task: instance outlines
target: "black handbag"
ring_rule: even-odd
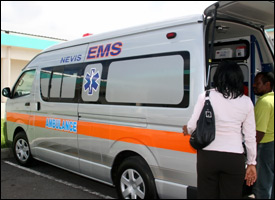
[[[198,150],[202,149],[210,144],[215,138],[215,119],[214,112],[209,99],[209,95],[210,91],[208,90],[206,93],[205,97],[206,97],[203,109],[202,110],[199,118],[197,122],[197,126],[195,130],[191,135],[190,140],[190,145],[194,148]]]

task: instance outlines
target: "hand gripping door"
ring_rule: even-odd
[[[210,90],[206,91],[206,95],[205,103],[199,118],[197,122],[197,127],[195,131],[192,134],[190,138],[190,143],[193,148],[198,149],[196,150],[202,149],[210,144],[215,138],[215,119],[214,112],[209,99],[209,96]]]

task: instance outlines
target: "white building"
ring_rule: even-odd
[[[267,29],[266,31],[268,34],[272,39],[274,42],[274,28],[270,29]]]
[[[22,70],[27,64],[30,60],[43,50],[55,44],[65,41],[65,40],[47,37],[21,33],[5,30],[1,30],[1,92],[4,87],[12,87]],[[3,118],[4,114],[6,98],[1,95],[1,118]]]

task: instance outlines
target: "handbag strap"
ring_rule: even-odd
[[[205,116],[208,123],[212,123],[212,118],[214,117],[214,113],[211,111],[207,109],[206,113],[205,111]],[[210,106],[212,110],[212,106],[211,104],[209,94],[210,96],[210,90],[207,90],[205,94],[205,105],[203,106],[208,106],[208,107]]]
[[[207,90],[205,94],[206,100],[209,100],[210,99],[209,94],[210,94],[210,90]]]

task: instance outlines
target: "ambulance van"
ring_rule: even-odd
[[[189,144],[189,137],[182,134],[182,128],[189,120],[198,97],[207,87],[211,87],[212,78],[219,62],[223,60],[234,60],[240,64],[245,78],[244,86],[252,100],[256,101],[252,86],[255,74],[260,71],[274,71],[274,45],[264,30],[274,26],[274,2],[266,1],[236,2],[222,1],[208,7],[202,15],[194,15],[174,20],[151,24],[103,34],[94,35],[52,46],[35,57],[23,70],[13,88],[4,88],[2,94],[8,98],[6,106],[7,139],[12,145],[16,160],[23,165],[29,165],[33,158],[115,187],[119,198],[143,199],[148,198],[192,198],[196,193],[196,152]]]

